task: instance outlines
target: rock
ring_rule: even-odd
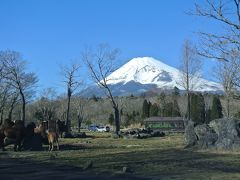
[[[151,137],[151,135],[146,133],[139,133],[137,137],[139,139],[145,139]]]
[[[150,129],[130,129],[125,132],[121,132],[121,136],[122,135],[124,139],[136,139],[134,138],[143,139],[153,137],[161,137],[165,136],[165,133],[162,132],[157,130],[154,131]]]
[[[215,145],[217,149],[230,150],[237,148],[240,140],[239,133],[239,129],[240,121],[237,119],[231,119],[224,118],[220,119],[217,119],[210,122],[210,127],[215,131],[218,136],[218,138],[215,144]]]
[[[218,137],[218,135],[206,124],[202,124],[204,125],[199,125],[194,128],[194,130],[198,140],[197,143],[200,147],[200,148],[204,149],[206,148],[213,147],[214,143],[217,141]]]
[[[185,129],[184,138],[186,143],[186,147],[190,147],[195,145],[197,142],[197,137],[194,130],[194,123],[193,121],[190,121],[186,124]]]
[[[151,137],[161,137],[165,136],[165,133],[158,130],[156,130],[150,133],[151,135]]]
[[[71,133],[63,132],[63,136],[62,134],[63,138],[73,138],[73,135]]]

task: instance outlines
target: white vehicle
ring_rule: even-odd
[[[96,129],[97,132],[106,132],[106,127],[102,126],[98,126]]]
[[[88,128],[89,131],[102,132],[110,132],[110,127],[109,126],[95,125],[90,125]]]

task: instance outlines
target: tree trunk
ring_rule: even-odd
[[[1,106],[0,107],[0,111],[1,115],[0,120],[0,125],[1,125],[3,121],[3,116],[4,118],[3,114],[4,116],[4,110],[7,97],[7,93],[5,91],[4,95]]]
[[[120,120],[119,111],[118,107],[114,107],[114,111],[115,117],[114,116],[115,120],[115,132],[118,136],[119,135],[120,129]]]
[[[11,120],[12,120],[12,115],[15,103],[16,103],[17,99],[18,96],[15,96],[12,101],[9,112],[8,113],[8,119]]]
[[[67,132],[68,134],[71,130],[71,122],[69,118],[70,107],[71,97],[71,93],[69,91],[71,90],[68,90],[68,98],[67,107],[66,122],[67,128]]]
[[[25,97],[21,89],[20,88],[20,93],[22,101],[22,114],[21,119],[25,125],[25,108],[26,104]]]
[[[13,108],[12,105],[8,113],[8,119],[11,120],[12,120],[12,116]]]
[[[229,119],[230,115],[230,100],[228,95],[227,97],[227,116]]]
[[[190,107],[191,101],[190,94],[191,93],[187,92],[187,118],[189,122],[191,118],[191,111]]]
[[[1,110],[1,112],[0,125],[3,123],[3,119],[4,109],[3,107]]]

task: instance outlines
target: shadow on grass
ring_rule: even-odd
[[[219,153],[199,152],[192,149],[171,148],[161,149],[142,148],[138,149],[136,148],[122,149],[117,147],[113,147],[111,153],[105,152],[106,146],[97,146],[93,144],[61,144],[59,149],[65,153],[62,160],[60,156],[56,159],[64,164],[68,157],[72,159],[70,160],[77,166],[82,166],[85,161],[93,161],[93,168],[88,171],[103,172],[108,172],[109,174],[113,174],[117,171],[121,170],[124,166],[130,167],[134,174],[143,177],[159,177],[163,178],[176,177],[180,179],[196,177],[195,179],[200,179],[197,175],[204,174],[204,178],[209,175],[223,173],[226,175],[230,175],[240,173],[240,165],[239,154],[235,154],[227,153],[223,154]],[[77,150],[87,150],[91,148],[91,155],[83,156],[75,156],[78,158],[74,158],[74,154],[79,154]],[[7,152],[0,152],[0,158],[6,155],[7,157]],[[73,166],[65,166],[68,167],[75,167]],[[107,148],[111,150],[109,146]],[[55,163],[55,160],[51,161]]]
[[[100,160],[105,166],[105,168],[113,168],[118,169],[124,166],[129,166],[135,171],[141,174],[146,174],[157,173],[164,175],[183,175],[187,172],[191,174],[192,173],[208,172],[215,173],[221,172],[228,173],[240,173],[240,161],[235,161],[238,159],[238,155],[228,154],[219,154],[205,153],[188,150],[174,149],[169,149],[167,150],[155,150],[135,152],[129,152],[119,153],[107,155],[107,154],[103,157],[98,156],[92,157],[94,161],[95,160]]]

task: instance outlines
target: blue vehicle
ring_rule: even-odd
[[[90,125],[88,128],[89,131],[97,131],[98,127],[97,125]]]

